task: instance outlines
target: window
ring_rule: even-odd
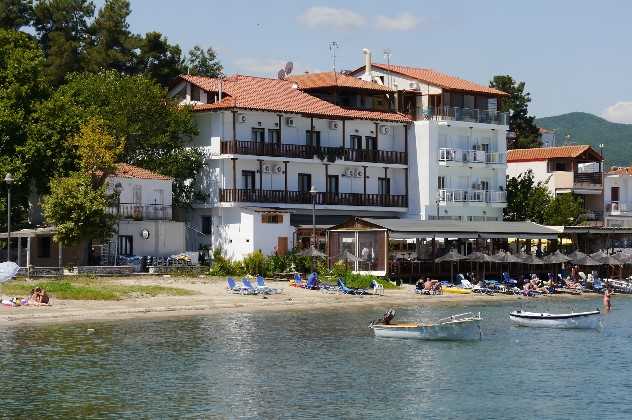
[[[269,129],[268,132],[268,143],[276,144],[280,144],[281,142],[281,133],[280,129]]]
[[[366,136],[365,139],[366,145],[366,149],[369,150],[377,150],[378,146],[377,145],[377,138],[373,136]]]
[[[611,202],[619,202],[619,192],[620,190],[618,186],[616,187],[611,187]]]
[[[252,128],[252,141],[255,142],[259,142],[263,143],[265,139],[265,129],[263,128]]]
[[[133,203],[137,205],[141,205],[142,203],[142,186],[138,185],[133,186]]]
[[[133,236],[129,235],[119,235],[118,240],[119,251],[119,255],[126,256],[133,256]]]
[[[378,193],[381,195],[390,195],[390,178],[381,177],[379,178],[378,179]]]
[[[200,96],[201,92],[199,87],[192,85],[191,86],[191,101],[200,101]]]
[[[327,192],[329,193],[338,194],[339,192],[339,176],[337,175],[328,175],[327,178]]]
[[[283,216],[282,214],[274,213],[262,213],[262,223],[267,224],[282,224],[283,222]]]
[[[439,190],[446,189],[446,180],[445,176],[439,176],[438,179],[438,188]]]
[[[480,183],[480,189],[485,191],[489,191],[489,181],[485,180],[481,180]]]
[[[186,98],[186,85],[184,85],[175,95],[175,99],[180,102],[185,100]]]
[[[255,171],[249,171],[243,170],[242,173],[243,184],[243,188],[247,190],[255,190]]]
[[[554,169],[556,171],[567,171],[565,162],[555,162]]]
[[[201,230],[203,234],[207,235],[211,235],[212,233],[212,217],[210,216],[202,216],[201,219]]]
[[[307,130],[306,133],[306,145],[310,146],[319,147],[320,147],[320,133],[319,131],[315,131]]]
[[[362,150],[362,136],[356,135],[352,135],[350,136],[351,148],[357,150]]]
[[[51,254],[51,243],[52,245],[51,237],[39,237],[38,240],[38,257],[43,258],[50,258]]]
[[[298,173],[298,190],[301,192],[309,192],[311,189],[312,184],[311,179],[311,174]]]

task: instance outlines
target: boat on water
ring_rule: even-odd
[[[512,323],[518,326],[549,328],[572,329],[597,329],[601,327],[601,314],[599,310],[583,312],[575,312],[558,314],[529,312],[518,310],[510,313],[509,317]]]
[[[368,326],[373,330],[375,337],[394,338],[404,338],[424,340],[480,340],[482,336],[480,325],[481,318],[480,313],[476,314],[470,313],[457,314],[437,321],[432,323],[389,323],[394,316],[394,312],[390,311],[380,320],[372,323]]]

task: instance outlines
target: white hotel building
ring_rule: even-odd
[[[368,53],[364,66],[351,74],[317,73],[293,76],[283,80],[235,75],[222,80],[182,75],[169,92],[184,104],[192,104],[199,132],[191,143],[206,153],[206,171],[199,183],[202,191],[208,194],[207,202],[195,204],[188,223],[203,234],[199,242],[222,248],[228,257],[239,258],[258,249],[268,254],[292,249],[303,235],[310,236],[312,208],[316,203],[317,225],[333,225],[350,216],[427,219],[437,218],[463,221],[501,220],[506,200],[505,188],[506,115],[497,111],[503,92],[428,70],[372,64]]]

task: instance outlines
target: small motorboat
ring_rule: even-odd
[[[375,337],[396,338],[405,338],[425,340],[480,340],[482,336],[480,325],[481,318],[480,313],[476,314],[470,313],[457,314],[437,321],[432,323],[398,323],[392,324],[390,321],[394,318],[394,313],[391,309],[382,319],[373,322],[368,326],[374,331]]]
[[[510,313],[509,317],[513,325],[531,327],[553,328],[570,329],[597,329],[601,327],[601,314],[599,310],[584,312],[575,312],[559,314],[528,312],[518,310]]]

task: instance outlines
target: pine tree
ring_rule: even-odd
[[[217,58],[214,50],[210,47],[205,51],[199,46],[195,46],[189,53],[187,60],[188,73],[192,75],[211,77],[220,77],[223,71],[223,67]]]
[[[167,39],[158,32],[149,32],[144,37],[140,45],[140,52],[137,58],[136,70],[138,73],[145,74],[164,86],[180,74],[186,71],[184,67],[181,50],[179,46],[169,44]]]
[[[22,27],[31,25],[33,17],[33,8],[31,0],[0,0],[0,28],[18,30]]]

